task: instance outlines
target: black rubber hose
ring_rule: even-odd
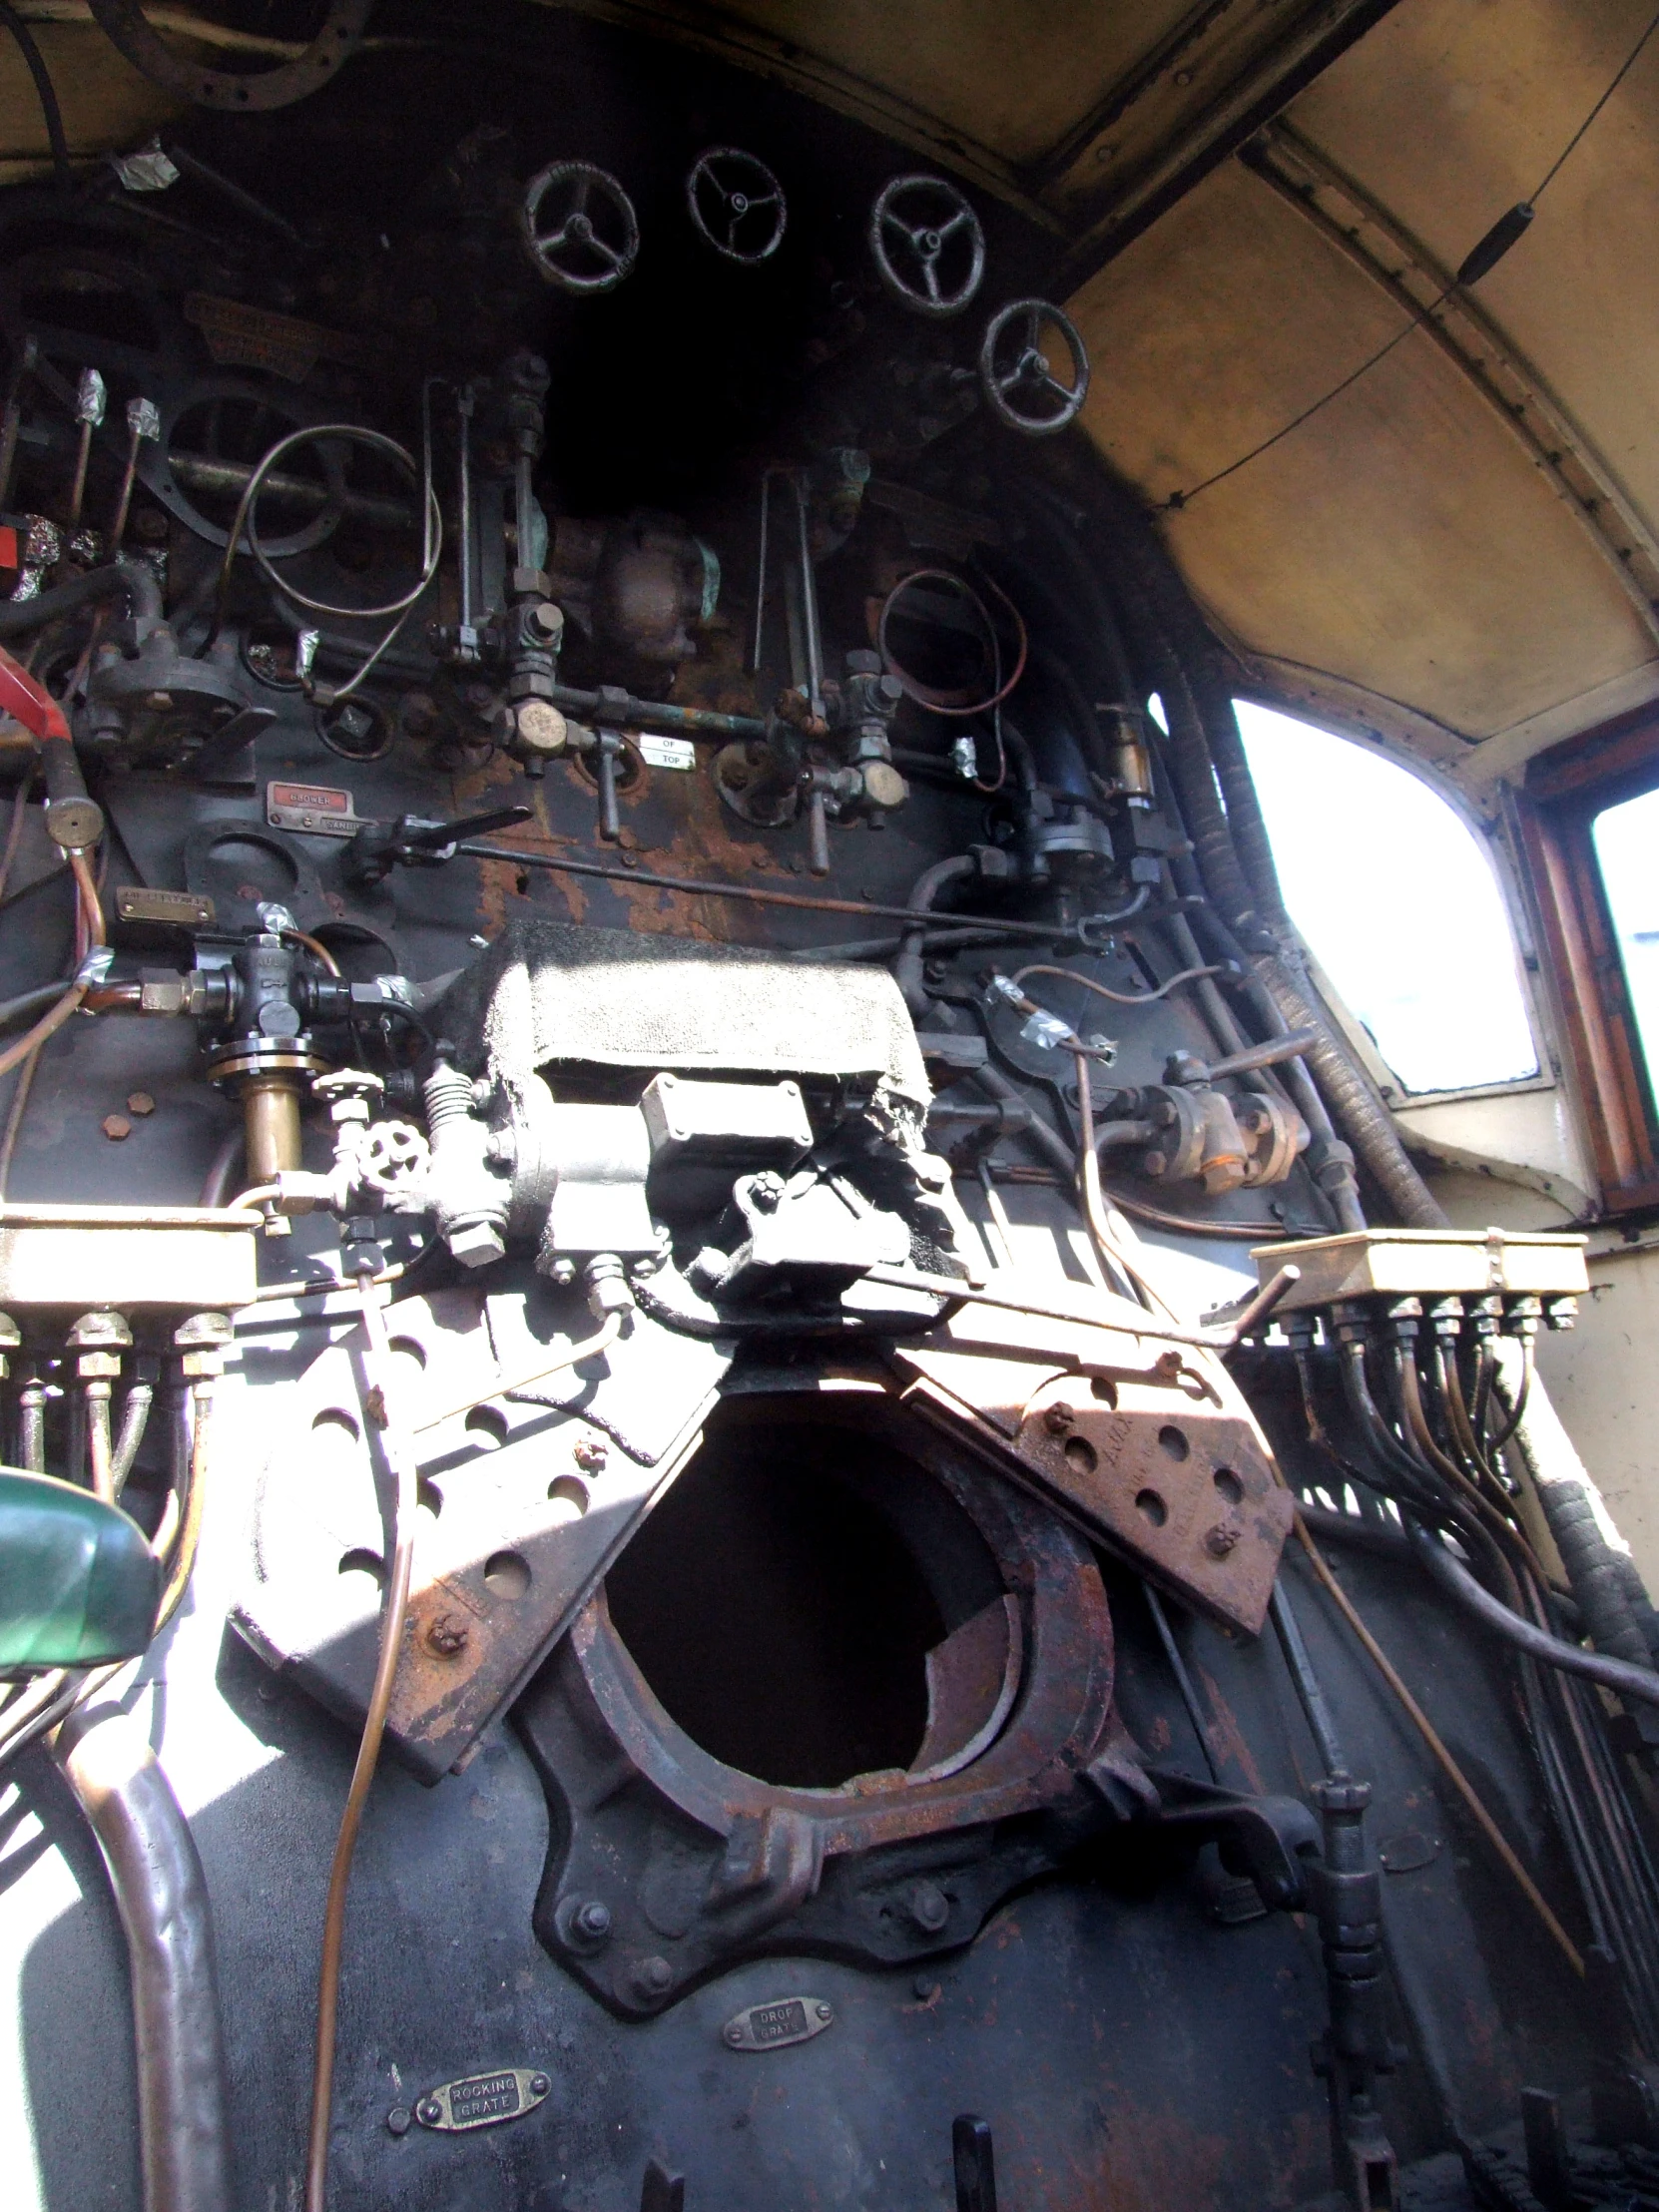
[[[1616,1658],[1568,1644],[1518,1616],[1474,1579],[1419,1522],[1407,1515],[1406,1526],[1415,1555],[1433,1580],[1466,1612],[1519,1651],[1565,1673],[1581,1676],[1627,1699],[1659,1706],[1659,1674]]]
[[[148,600],[145,578],[157,602],[155,612],[160,612],[159,591],[153,572],[143,563],[113,563],[93,570],[26,601],[0,600],[0,640],[23,635],[124,590],[135,603]]]
[[[25,1017],[38,1013],[41,1009],[56,1002],[74,984],[76,977],[70,975],[36,987],[0,1003],[0,1030]]]
[[[10,32],[20,51],[34,83],[45,123],[57,183],[65,192],[72,188],[74,181],[59,102],[43,56],[29,26],[8,0],[0,0],[0,25]]]

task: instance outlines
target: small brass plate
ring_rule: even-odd
[[[826,2000],[809,1996],[789,1996],[746,2007],[732,2018],[723,2029],[723,2042],[733,2051],[763,2051],[781,2048],[809,2040],[828,2029],[833,2023],[833,2007]]]
[[[457,2079],[429,2090],[414,2103],[414,2116],[422,2127],[439,2132],[463,2132],[516,2119],[541,2104],[552,2085],[548,2073],[535,2069],[507,2068]]]

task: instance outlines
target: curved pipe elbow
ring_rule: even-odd
[[[906,931],[894,960],[893,974],[912,1017],[925,1016],[929,1003],[923,979],[924,927]],[[970,854],[959,854],[937,861],[916,879],[905,904],[922,917],[930,912],[939,893],[948,885],[977,874],[977,862]]]

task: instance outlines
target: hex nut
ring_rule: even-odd
[[[440,1613],[431,1620],[425,1632],[425,1642],[434,1655],[447,1659],[456,1657],[465,1649],[469,1641],[469,1625],[453,1613]]]
[[[126,1104],[129,1113],[140,1118],[147,1117],[155,1111],[156,1102],[153,1096],[147,1092],[140,1090],[129,1094]]]
[[[131,1135],[132,1124],[125,1116],[113,1113],[104,1117],[100,1125],[103,1133],[107,1139],[113,1142],[123,1141]]]
[[[493,1223],[486,1221],[461,1226],[449,1234],[447,1240],[452,1256],[462,1265],[469,1268],[479,1268],[505,1257],[505,1244],[498,1230]]]

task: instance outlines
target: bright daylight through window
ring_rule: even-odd
[[[1362,1021],[1404,1091],[1421,1093],[1476,1087],[1534,1076],[1538,1069],[1509,922],[1490,860],[1455,810],[1417,776],[1359,745],[1243,701],[1238,713],[1290,914],[1352,1012]]]

